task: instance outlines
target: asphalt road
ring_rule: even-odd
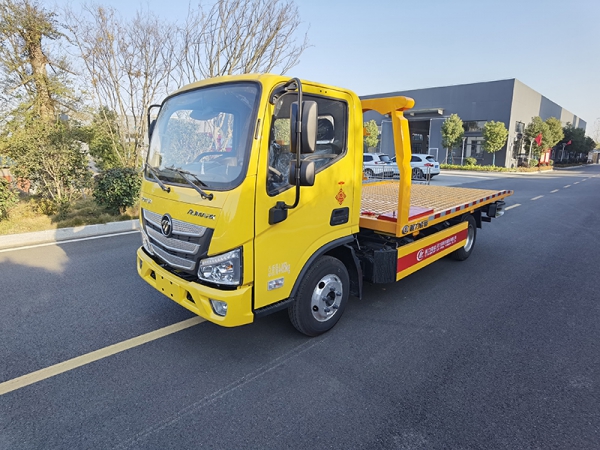
[[[515,190],[505,216],[479,230],[474,254],[465,262],[444,259],[393,285],[367,285],[364,300],[352,299],[342,319],[331,332],[311,340],[295,332],[283,311],[241,328],[225,329],[206,322],[7,393],[0,396],[0,449],[180,449],[184,448],[251,449],[600,449],[600,165],[546,174],[473,177],[451,174],[437,176],[433,184]],[[135,251],[141,241],[138,233],[0,253],[0,384],[30,373],[193,317],[138,279],[135,267]]]

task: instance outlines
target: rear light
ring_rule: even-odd
[[[424,164],[425,167],[433,167],[433,164],[429,163]]]

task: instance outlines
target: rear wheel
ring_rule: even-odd
[[[308,336],[317,336],[331,329],[339,320],[345,308],[349,294],[349,276],[345,265],[336,258],[329,256],[321,256],[307,272],[301,282],[296,299],[288,309],[288,313],[293,326],[300,332]]]
[[[477,230],[475,218],[470,214],[463,217],[463,223],[464,221],[468,222],[467,234],[467,238],[464,246],[451,253],[452,257],[457,260],[462,261],[466,260],[470,255],[474,247],[476,239],[476,232]]]
[[[364,174],[368,177],[370,178],[373,177],[374,174],[372,170],[370,169],[365,169]]]
[[[424,178],[424,176],[423,171],[419,168],[413,168],[412,173],[412,179],[420,180]]]

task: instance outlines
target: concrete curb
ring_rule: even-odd
[[[68,228],[62,228],[58,229],[27,233],[0,236],[0,249],[6,249],[17,248],[30,245],[42,244],[89,237],[133,231],[140,229],[138,220],[132,220],[128,221],[114,222],[103,224],[91,225]]]

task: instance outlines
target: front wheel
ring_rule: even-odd
[[[457,260],[462,261],[466,260],[470,255],[472,251],[475,244],[476,236],[476,230],[477,230],[475,218],[471,214],[467,214],[462,220],[468,222],[467,233],[467,238],[464,246],[458,249],[451,253],[452,257]]]
[[[344,264],[336,258],[329,256],[321,256],[309,269],[303,278],[300,285],[296,299],[289,307],[288,313],[293,326],[300,332],[308,336],[317,336],[329,330],[338,322],[344,311],[349,295],[349,277],[348,272]]]

